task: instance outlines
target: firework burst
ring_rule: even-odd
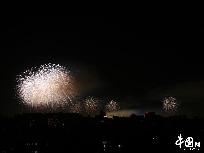
[[[70,105],[69,106],[69,112],[72,113],[81,113],[82,111],[82,106],[81,102],[77,101],[78,102],[75,102]]]
[[[105,107],[106,112],[109,112],[118,111],[120,108],[119,104],[115,101],[113,100],[111,100]]]
[[[61,106],[71,101],[75,94],[72,77],[71,78],[70,72],[66,70],[66,68],[59,65],[53,64],[44,64],[46,65],[42,65],[38,68],[33,68],[30,70],[25,71],[23,74],[18,76],[17,92],[23,103],[30,106],[35,107],[45,107],[43,106],[54,108],[59,105]]]
[[[176,112],[177,111],[178,105],[176,98],[172,97],[166,97],[162,100],[163,106],[163,110],[167,112]]]
[[[96,115],[97,111],[98,113],[99,106],[99,102],[96,98],[92,97],[89,97],[85,99],[84,107],[86,114],[91,115]]]

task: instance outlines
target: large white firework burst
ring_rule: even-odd
[[[75,94],[75,92],[72,78],[69,71],[64,67],[59,65],[49,63],[49,64],[42,65],[38,68],[33,68],[30,70],[25,71],[23,74],[18,76],[17,92],[23,103],[30,106],[35,107],[39,107],[43,106],[54,108],[60,105],[65,105],[63,104],[69,103]]]
[[[120,108],[119,104],[115,101],[113,100],[111,100],[105,107],[106,112],[109,112],[118,111]]]
[[[178,104],[176,98],[169,96],[170,97],[166,97],[162,100],[163,106],[163,110],[167,112],[176,112],[178,107]]]

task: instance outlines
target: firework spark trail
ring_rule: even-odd
[[[178,105],[176,98],[172,97],[166,97],[162,100],[163,106],[163,110],[167,112],[173,112],[177,111]]]
[[[113,100],[112,100],[105,106],[105,110],[108,112],[118,111],[120,108],[119,104],[115,101]]]
[[[22,100],[23,103],[27,105],[31,105],[33,107],[49,106],[54,107],[57,105],[62,105],[70,101],[74,95],[75,94],[73,86],[72,78],[70,74],[66,69],[66,68],[59,65],[53,64],[44,64],[46,65],[41,65],[37,70],[33,70],[34,68],[30,70],[25,71],[23,74],[18,77],[18,81],[17,90],[19,96]]]

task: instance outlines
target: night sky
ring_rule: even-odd
[[[11,114],[20,112],[21,108],[15,94],[16,76],[25,70],[37,65],[48,63],[55,63],[66,66],[75,74],[79,82],[81,96],[87,96],[91,95],[102,98],[109,99],[114,99],[120,102],[122,109],[144,111],[155,111],[159,112],[161,109],[161,99],[165,96],[172,96],[176,97],[180,104],[181,114],[198,115],[204,116],[203,108],[204,106],[204,75],[203,71],[204,65],[204,57],[202,53],[204,49],[204,25],[201,20],[192,15],[183,13],[174,15],[161,13],[157,14],[151,13],[137,13],[137,14],[118,16],[13,16],[6,16],[1,18],[1,41],[0,45],[1,53],[0,67],[1,71],[1,89],[0,112],[3,114]]]

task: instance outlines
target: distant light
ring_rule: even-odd
[[[105,141],[102,141],[103,144],[107,144],[109,142]]]

